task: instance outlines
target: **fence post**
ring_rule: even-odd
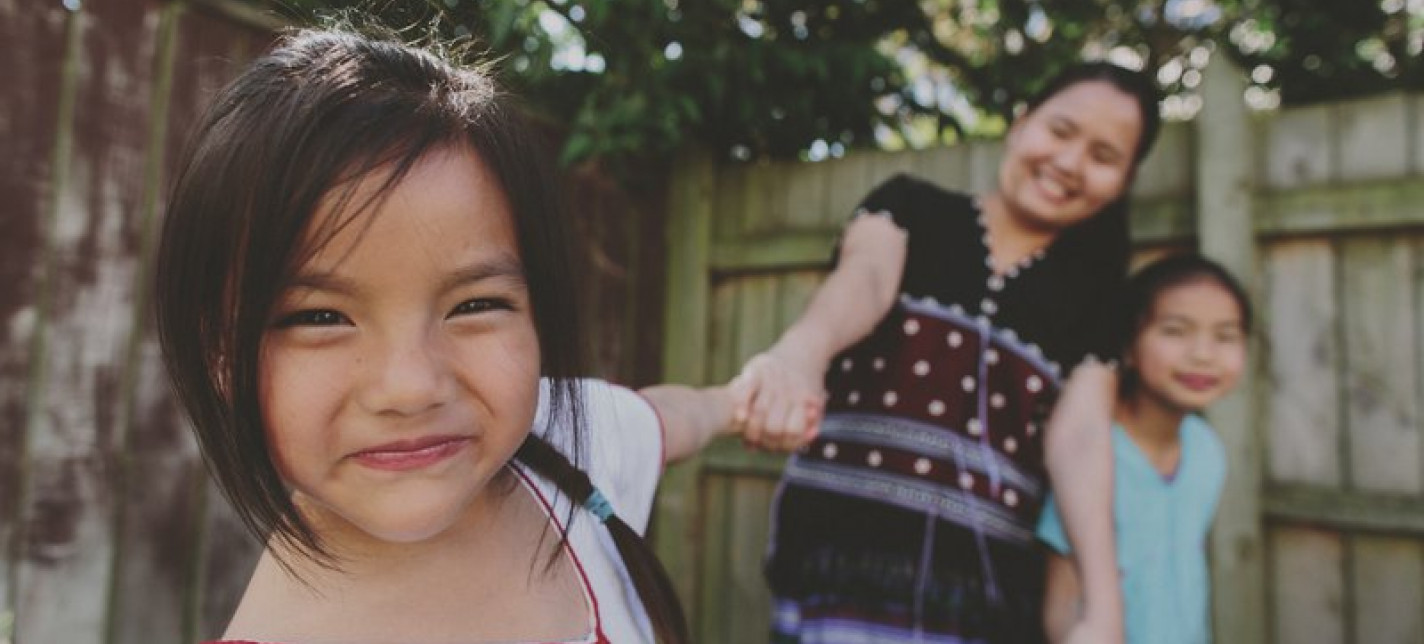
[[[688,384],[704,384],[707,376],[711,227],[716,170],[715,161],[704,150],[689,148],[683,152],[675,163],[671,177],[667,229],[667,262],[662,381]],[[660,486],[654,522],[654,546],[657,554],[666,567],[685,607],[696,606],[698,535],[698,488],[702,458],[694,457],[667,470]]]
[[[1267,612],[1265,586],[1265,548],[1261,513],[1262,457],[1256,407],[1258,350],[1253,356],[1236,390],[1211,408],[1210,416],[1225,446],[1228,462],[1228,476],[1210,540],[1215,642],[1267,642]],[[1258,295],[1253,211],[1255,131],[1244,99],[1246,77],[1225,56],[1218,53],[1204,71],[1202,90],[1203,108],[1196,120],[1197,231],[1201,252],[1219,262],[1240,278],[1250,293]]]

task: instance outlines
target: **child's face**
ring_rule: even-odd
[[[1142,130],[1142,119],[1136,99],[1104,81],[1084,81],[1066,87],[1015,122],[1008,135],[999,178],[1000,194],[1011,209],[1037,227],[1059,230],[1088,219],[1125,191],[1134,164],[1133,155]]]
[[[1240,308],[1230,292],[1214,281],[1199,279],[1168,288],[1157,296],[1151,315],[1138,334],[1128,359],[1140,378],[1136,396],[1149,396],[1175,410],[1187,412],[1200,410],[1227,393],[1237,382],[1245,364],[1246,336],[1243,329]]]
[[[540,353],[509,205],[488,166],[470,151],[458,149],[430,152],[376,207],[347,226],[298,271],[290,288],[278,300],[272,324],[264,337],[260,373],[261,408],[278,471],[295,492],[300,507],[323,532],[407,543],[437,536],[464,516],[528,434],[536,408]],[[378,172],[360,180],[354,202],[376,189],[384,177]],[[334,216],[330,196],[317,212],[317,223]]]

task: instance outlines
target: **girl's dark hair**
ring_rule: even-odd
[[[1121,196],[1108,204],[1096,215],[1063,231],[1054,245],[1054,253],[1071,257],[1069,264],[1078,266],[1089,273],[1089,279],[1106,286],[1119,284],[1126,272],[1130,249],[1129,226],[1129,192],[1137,169],[1149,154],[1157,139],[1161,126],[1160,104],[1161,92],[1148,74],[1103,61],[1074,63],[1056,74],[1027,102],[1027,113],[1031,113],[1060,92],[1083,82],[1105,82],[1132,98],[1136,102],[1141,118],[1141,131],[1134,151],[1128,184]]]
[[[538,137],[508,96],[497,89],[485,68],[454,65],[444,53],[401,44],[390,36],[366,36],[343,30],[306,30],[287,35],[216,97],[188,145],[166,212],[156,270],[157,327],[165,361],[177,395],[191,419],[207,466],[247,528],[260,539],[270,537],[326,566],[337,567],[337,559],[296,509],[272,459],[258,406],[259,347],[280,293],[298,267],[345,225],[369,225],[361,216],[394,187],[421,158],[442,148],[465,147],[476,152],[494,173],[511,207],[542,356],[541,373],[551,381],[547,432],[570,432],[560,444],[582,446],[586,423],[576,377],[584,373],[571,244],[548,142]],[[685,621],[664,571],[647,545],[620,521],[609,525],[659,636],[665,642],[687,641]],[[517,456],[581,505],[592,488],[578,464],[581,450],[575,448],[570,462],[532,432]],[[324,197],[333,197],[348,216],[313,229],[313,214]],[[366,175],[382,177],[382,193],[354,204],[353,186]]]
[[[1253,325],[1253,311],[1248,294],[1236,278],[1217,262],[1195,253],[1182,253],[1166,256],[1138,270],[1127,282],[1118,324],[1122,338],[1119,355],[1126,356],[1150,318],[1159,297],[1166,291],[1185,284],[1200,282],[1210,282],[1218,285],[1230,294],[1240,310],[1242,330],[1249,335]],[[1136,377],[1128,368],[1119,380],[1121,394],[1129,394],[1136,388]]]

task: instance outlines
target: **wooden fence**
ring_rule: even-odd
[[[1193,123],[1168,126],[1135,187],[1133,225],[1140,261],[1169,249],[1196,248],[1222,261],[1250,284],[1261,320],[1253,352],[1254,366],[1239,391],[1209,411],[1228,449],[1230,475],[1211,541],[1216,641],[1231,643],[1424,642],[1424,437],[1421,428],[1424,375],[1424,96],[1399,95],[1262,114],[1248,113],[1240,98],[1245,84],[1240,74],[1218,60],[1205,75],[1203,111]],[[709,383],[726,381],[800,312],[822,276],[835,236],[862,194],[895,171],[911,171],[955,188],[979,191],[991,185],[1001,148],[987,142],[919,152],[856,154],[843,159],[809,164],[718,165],[694,154],[681,160],[671,192],[664,376],[671,381]],[[656,541],[694,615],[698,642],[765,642],[769,612],[760,566],[765,549],[770,498],[783,458],[747,452],[730,442],[715,445],[692,463],[670,469],[660,498]]]
[[[206,475],[184,421],[169,394],[148,310],[152,248],[174,160],[192,123],[217,87],[270,42],[278,21],[230,0],[0,0],[0,287],[0,644],[180,644],[221,635],[258,552]],[[648,264],[661,261],[659,211],[646,205],[655,195],[627,195],[595,170],[583,168],[569,182],[581,216],[574,222],[590,245],[592,266],[578,278],[595,309],[596,365],[601,374],[626,382],[645,383],[656,378],[661,280]]]

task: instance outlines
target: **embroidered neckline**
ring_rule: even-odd
[[[1015,279],[1022,273],[1044,259],[1047,254],[1047,248],[1041,248],[1019,260],[1009,267],[1002,273],[997,272],[993,260],[991,239],[986,214],[982,204],[982,197],[978,195],[971,195],[971,206],[975,214],[975,220],[981,232],[980,240],[984,253],[984,261],[989,273],[986,284],[991,292],[998,292],[1003,290],[1009,280]]]

